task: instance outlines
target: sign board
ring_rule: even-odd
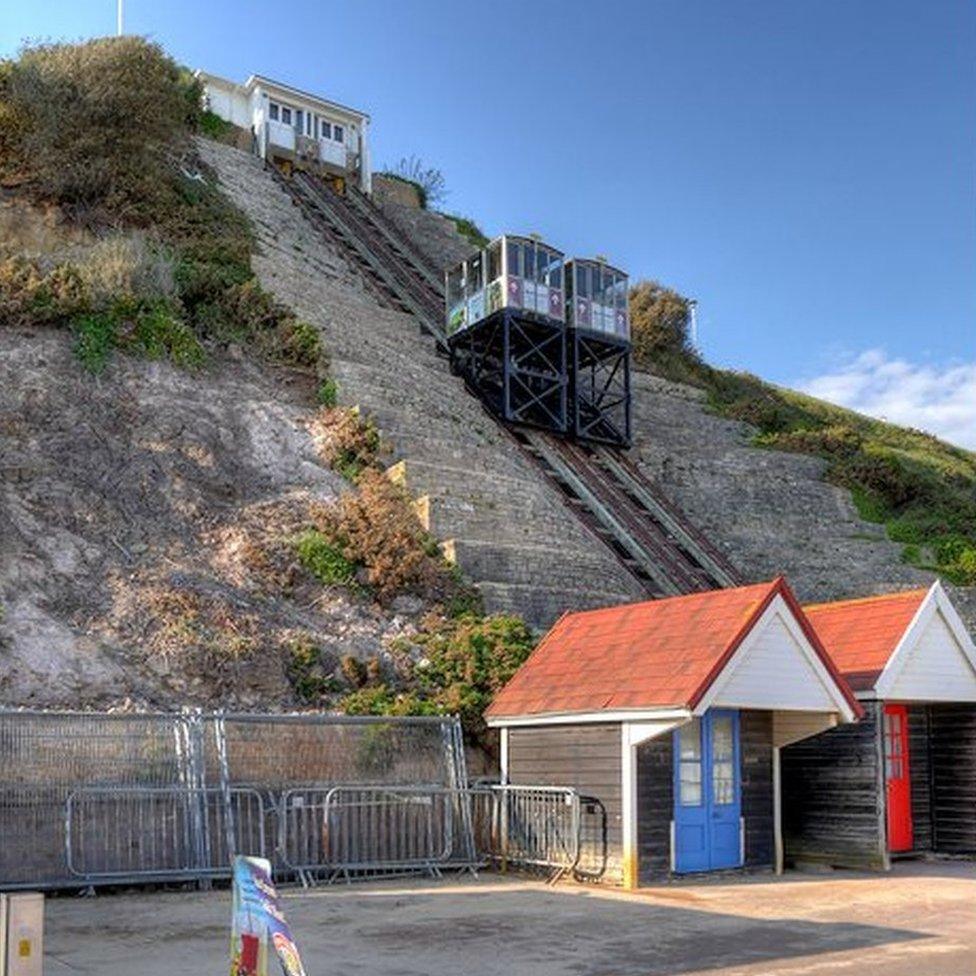
[[[17,894],[0,894],[0,976],[42,976],[43,966],[43,934],[44,896],[38,892]]]
[[[269,951],[273,950],[278,959],[284,976],[306,976],[299,954],[280,906],[278,896],[272,880],[270,863],[264,858],[237,856],[234,861],[232,938],[230,976],[268,976]]]

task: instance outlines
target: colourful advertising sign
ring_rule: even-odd
[[[230,976],[268,976],[269,939],[279,960],[284,976],[307,976],[280,905],[272,879],[270,862],[262,858],[237,856],[234,861],[233,908]]]

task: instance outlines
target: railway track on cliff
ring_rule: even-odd
[[[705,536],[620,449],[573,442],[544,431],[527,428],[511,428],[497,421],[532,463],[558,491],[569,508],[596,539],[603,543],[651,596],[668,596],[735,585],[742,581],[731,563]],[[274,175],[313,226],[332,241],[359,270],[374,296],[386,306],[411,314],[444,356],[449,350],[443,327],[443,285],[436,268],[410,244],[374,203],[351,187],[342,197],[312,175],[298,172],[289,180],[273,169]]]

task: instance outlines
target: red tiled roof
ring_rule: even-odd
[[[874,685],[928,593],[926,588],[892,594],[806,606],[804,611],[839,670],[855,691],[870,690]]]
[[[695,706],[777,593],[784,597],[835,679],[837,673],[805,619],[787,583],[781,578],[771,582],[567,614],[558,621],[488,709],[488,717],[526,716],[547,713],[576,713],[608,710]],[[856,712],[860,709],[840,679],[839,684]]]

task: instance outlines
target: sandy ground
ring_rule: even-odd
[[[556,887],[484,874],[480,879],[413,880],[284,892],[284,906],[310,976],[338,973],[383,976],[497,976],[569,974],[576,976],[648,976],[697,973],[784,976],[843,974],[898,976],[974,976],[976,972],[976,865],[969,863],[900,864],[890,878],[843,873],[672,885],[631,894],[570,885]],[[226,974],[230,903],[228,891],[98,895],[92,899],[58,897],[47,902],[46,976],[81,973],[106,975]]]

